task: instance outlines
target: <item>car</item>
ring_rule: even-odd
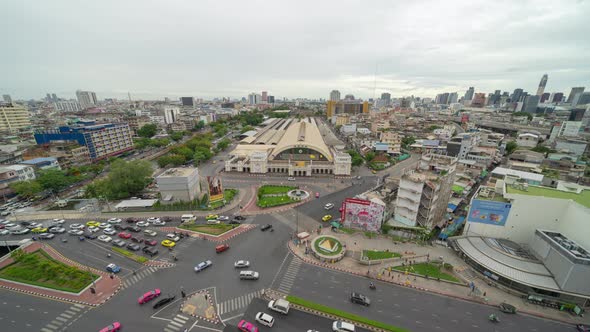
[[[159,221],[155,221],[151,224],[154,226],[165,226],[166,224],[166,222],[164,221],[157,220]]]
[[[211,220],[218,219],[219,216],[215,214],[210,214],[206,216],[205,219],[207,220]]]
[[[122,232],[118,234],[118,237],[124,239],[128,239],[132,237],[133,236],[129,233],[125,232]]]
[[[137,226],[130,226],[126,227],[126,231],[127,230],[134,232],[141,232],[141,228]]]
[[[108,229],[104,229],[103,232],[106,235],[115,235],[116,233],[116,231],[112,228],[106,228]]]
[[[120,231],[124,231],[128,229],[128,226],[115,224],[113,227],[115,230]]]
[[[371,305],[370,304],[370,299],[364,295],[356,292],[352,292],[350,296],[350,299],[352,303],[355,303],[367,306]]]
[[[52,239],[55,237],[55,234],[49,233],[43,233],[39,235],[38,238],[43,240],[47,240]]]
[[[234,265],[235,268],[243,268],[248,267],[250,266],[250,262],[246,260],[239,260],[235,262]]]
[[[371,172],[372,174],[376,174],[378,173],[374,170],[372,170]]]
[[[125,247],[128,249],[133,251],[137,251],[141,249],[141,248],[138,244],[134,243],[130,243]]]
[[[245,320],[241,320],[238,324],[238,328],[240,331],[247,332],[258,332],[258,328],[256,326],[249,322]]]
[[[239,273],[239,277],[240,279],[253,280],[257,280],[259,277],[259,273],[255,271],[242,271]]]
[[[152,257],[158,254],[158,250],[154,248],[148,246],[144,246],[142,249],[143,252],[148,255]]]
[[[219,244],[221,245],[217,245],[215,248],[216,253],[220,253],[225,251],[229,249],[230,248],[228,244]]]
[[[173,221],[172,217],[168,216],[165,216],[161,218],[162,221],[167,222],[171,222]]]
[[[48,232],[51,233],[56,234],[60,234],[66,232],[66,229],[62,227],[51,227],[53,228],[49,228]]]
[[[7,223],[3,225],[6,227],[4,228],[8,229],[16,227],[21,227],[17,225],[12,223]]]
[[[110,236],[106,235],[100,235],[98,238],[99,241],[103,242],[108,243],[112,241],[112,238]]]
[[[111,218],[107,220],[107,224],[108,223],[113,225],[114,224],[120,224],[122,220],[119,218]]]
[[[294,177],[288,177],[287,180],[290,181],[294,181],[297,179]]]
[[[240,222],[236,220],[232,220],[227,224],[234,225],[239,225],[240,223]]]
[[[117,322],[113,322],[113,323],[105,327],[98,332],[113,332],[120,331],[121,327],[122,327],[121,323]]]
[[[159,309],[159,308],[164,306],[171,302],[175,299],[175,296],[168,296],[170,297],[163,298],[161,299],[153,305],[153,309]]]
[[[68,227],[71,229],[83,229],[85,226],[81,224],[77,223],[73,223],[75,224],[72,224]]]
[[[42,227],[44,226],[39,223],[33,222],[31,222],[27,225],[23,227],[25,227],[32,230],[32,229],[40,227]]]
[[[9,230],[10,234],[15,235],[22,235],[27,233],[31,231],[27,228],[17,227],[19,228],[13,228]]]
[[[150,236],[155,237],[153,236],[157,236],[158,233],[157,232],[152,230],[146,229],[145,231],[144,229],[144,234]]]
[[[150,223],[157,222],[161,221],[161,219],[157,217],[151,217],[147,219],[147,222]]]
[[[208,219],[210,220],[206,220],[206,224],[210,225],[219,224],[221,223],[221,221],[216,219]]]
[[[100,223],[98,227],[98,228],[103,229],[110,228],[111,226],[110,224],[106,223]]]
[[[84,232],[84,238],[89,239],[91,239],[92,240],[97,238],[97,236],[89,232]]]
[[[0,235],[5,235],[9,234],[9,231],[5,229],[1,229],[3,230],[0,230]]]
[[[166,239],[161,242],[161,245],[165,247],[172,248],[177,244],[173,241]]]
[[[268,327],[272,327],[274,323],[274,318],[271,316],[267,314],[262,312],[258,312],[255,317],[255,320],[261,324]]]
[[[141,227],[148,227],[150,225],[149,222],[145,221],[140,221],[136,223],[136,226]]]
[[[322,217],[322,221],[326,222],[331,220],[332,219],[332,215],[327,214],[329,215],[325,215]]]
[[[272,228],[272,225],[271,224],[267,224],[261,227],[261,231],[266,231]]]
[[[246,220],[246,217],[244,217],[240,215],[236,215],[232,218],[235,220],[241,221]]]
[[[144,244],[150,246],[156,246],[158,242],[155,240],[144,240]]]
[[[217,220],[222,221],[228,221],[231,219],[227,216],[219,216],[217,219]]]
[[[112,244],[118,247],[124,247],[128,244],[126,242],[120,239],[114,239],[112,242]]]
[[[148,302],[157,297],[161,295],[161,290],[159,289],[154,289],[154,290],[147,292],[138,298],[138,302],[140,305]]]
[[[91,226],[87,228],[87,230],[93,233],[96,232],[101,231],[99,230],[101,229],[96,226]]]
[[[144,241],[144,239],[143,238],[135,237],[131,237],[131,241],[137,243],[143,243]]]
[[[121,268],[117,265],[113,263],[111,263],[106,266],[106,271],[108,272],[115,273],[119,273],[121,270]]]
[[[171,240],[177,242],[180,240],[180,237],[177,235],[173,233],[170,233],[166,235],[166,238]]]
[[[61,225],[65,223],[65,219],[61,219],[55,218],[57,219],[53,219],[52,221],[57,224]]]
[[[129,223],[135,223],[139,221],[139,219],[132,217],[130,217],[126,219],[126,222]]]
[[[580,332],[589,332],[590,330],[590,326],[582,324],[577,324],[576,326],[576,330]]]
[[[200,272],[208,267],[212,265],[212,261],[208,260],[205,261],[200,263],[195,266],[194,269],[195,272]]]
[[[77,236],[83,235],[84,233],[84,231],[77,229],[73,229],[66,232],[70,235]]]
[[[332,330],[335,332],[355,332],[355,326],[352,324],[347,322],[341,321],[334,321],[332,326]]]
[[[23,221],[19,223],[20,225],[24,227],[28,227],[29,225],[33,224],[33,222],[27,221]]]
[[[324,207],[324,209],[329,210],[333,208],[334,206],[334,204],[332,203],[327,203]]]
[[[96,221],[88,221],[86,224],[86,226],[91,227],[98,227],[100,224],[100,222]]]
[[[320,197],[320,193],[318,192],[316,192],[315,195],[316,198],[319,198]]]
[[[30,230],[32,231],[30,232],[35,233],[45,233],[49,230],[45,227],[37,227]]]

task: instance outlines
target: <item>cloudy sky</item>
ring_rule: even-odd
[[[50,0],[6,0],[2,5],[0,64],[0,94],[9,93],[15,98],[37,98],[53,92],[64,98],[72,98],[76,89],[96,90],[99,98],[126,97],[128,90],[134,98],[159,99],[166,97],[191,96],[206,98],[226,96],[241,97],[253,91],[267,90],[277,97],[327,98],[333,88],[366,99],[387,91],[395,97],[411,95],[430,97],[437,93],[458,91],[461,96],[468,86],[476,86],[476,91],[489,92],[498,89],[511,91],[519,87],[534,93],[543,73],[550,74],[546,91],[561,91],[567,94],[572,86],[590,86],[590,0],[482,1],[478,0],[458,1],[422,0],[402,1],[349,1],[301,0],[287,1],[159,0]]]

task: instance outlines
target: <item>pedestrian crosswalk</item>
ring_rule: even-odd
[[[300,259],[293,258],[290,263],[279,285],[278,290],[285,293],[289,293],[294,283],[302,263]]]
[[[72,321],[76,319],[85,312],[85,306],[80,304],[74,304],[59,315],[53,320],[40,330],[43,332],[50,332],[65,331],[67,327]]]
[[[226,313],[234,312],[240,309],[247,307],[253,298],[257,297],[262,295],[263,290],[259,290],[257,291],[243,295],[239,297],[227,300],[219,303],[218,308],[218,315],[220,316]]]
[[[126,288],[132,285],[146,277],[157,270],[157,267],[149,267],[139,271],[134,275],[132,275],[126,278],[123,283],[122,288]]]
[[[164,331],[169,332],[175,332],[181,330],[186,324],[190,319],[191,318],[180,314],[177,314],[169,323],[164,329]]]

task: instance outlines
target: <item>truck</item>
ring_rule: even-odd
[[[268,306],[269,309],[283,314],[288,314],[289,309],[291,304],[287,301],[283,299],[276,299],[278,300],[273,300],[269,301]]]

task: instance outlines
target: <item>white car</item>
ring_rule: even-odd
[[[235,262],[234,265],[235,268],[243,268],[248,267],[250,266],[250,262],[246,260],[239,260]]]
[[[166,224],[166,222],[164,221],[156,221],[151,224],[154,226],[165,226]]]
[[[53,219],[53,223],[54,222],[61,225],[61,224],[65,223],[65,220],[63,219]]]
[[[48,229],[49,233],[58,234],[60,234],[66,232],[66,229],[62,227],[53,227]]]
[[[104,229],[103,232],[106,235],[112,235],[116,234],[116,231],[112,228],[106,228],[108,229]]]
[[[122,220],[119,218],[111,218],[107,220],[107,223],[112,224],[120,224]]]
[[[99,228],[94,226],[90,226],[89,228],[88,226],[88,231],[92,232],[93,233],[98,232],[100,229]]]
[[[144,229],[144,234],[146,234],[148,236],[153,236],[151,237],[157,236],[158,233],[152,230],[146,229],[145,231]]]
[[[136,226],[143,227],[148,227],[149,225],[150,224],[146,221],[140,221],[136,223]]]
[[[327,203],[324,207],[325,210],[329,210],[333,208],[334,206],[334,204],[332,203]]]
[[[332,330],[335,332],[355,332],[355,326],[352,324],[347,322],[341,321],[334,321],[332,326]]]
[[[217,220],[222,221],[228,221],[231,219],[227,216],[219,216],[217,219]]]
[[[160,220],[160,218],[156,217],[151,217],[147,219],[147,222],[150,223],[159,222]]]
[[[171,240],[175,242],[178,242],[180,239],[180,237],[172,233],[170,233],[166,235],[166,238]]]
[[[28,233],[30,230],[27,228],[14,228],[10,230],[9,233],[15,235],[20,235]]]
[[[267,314],[262,312],[258,312],[255,317],[255,320],[261,324],[270,327],[272,327],[274,323],[274,318],[271,316]]]
[[[1,229],[3,230],[0,230],[0,235],[5,235],[9,234],[9,231],[5,229]]]
[[[288,177],[288,179],[286,180],[290,181],[294,181],[297,179],[294,177]]]
[[[105,229],[111,227],[111,225],[107,223],[100,223],[98,227],[101,229]]]
[[[19,227],[18,225],[11,223],[6,223],[5,226],[6,229],[14,228],[15,227]]]
[[[70,229],[83,229],[85,226],[81,224],[77,223],[74,223],[69,226]]]
[[[108,243],[112,241],[112,238],[110,236],[104,235],[100,235],[99,237],[98,235],[98,240],[102,242]]]
[[[84,233],[84,231],[77,229],[72,229],[67,232],[68,234],[77,236],[85,234]]]

